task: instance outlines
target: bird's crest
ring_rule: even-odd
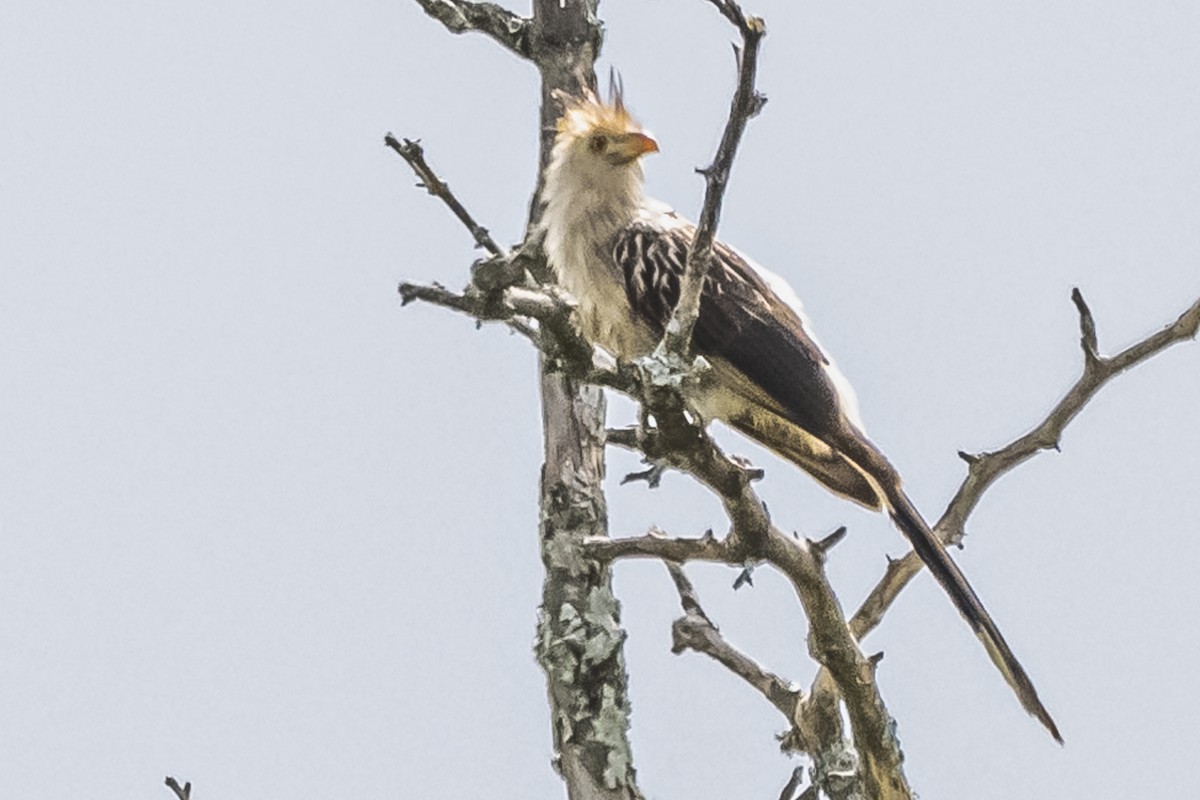
[[[610,74],[608,100],[603,100],[593,88],[585,88],[582,96],[574,96],[557,91],[555,97],[563,104],[563,112],[556,125],[558,133],[578,137],[600,130],[615,133],[622,133],[640,130],[640,126],[625,108],[623,97],[623,82],[614,69]]]

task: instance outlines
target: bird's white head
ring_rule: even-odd
[[[581,98],[565,98],[564,111],[558,122],[554,153],[570,158],[581,166],[600,171],[636,166],[641,156],[658,151],[658,144],[626,110],[620,88],[615,88],[609,102],[605,102],[589,89]]]
[[[621,333],[631,331],[625,290],[602,253],[612,236],[642,214],[648,202],[644,193],[641,157],[658,150],[657,144],[627,112],[616,80],[608,103],[589,90],[582,97],[556,96],[563,108],[543,185],[544,210],[541,221],[547,258],[562,287],[579,302],[579,318],[584,334],[613,353],[632,352],[633,346]]]
[[[626,110],[619,88],[615,88],[608,103],[589,90],[580,98],[560,96],[564,110],[557,123],[557,133],[546,176],[545,199],[560,215],[573,216],[577,213],[612,212],[620,208],[635,208],[642,200],[643,173],[640,164],[641,156],[658,151],[658,144]]]

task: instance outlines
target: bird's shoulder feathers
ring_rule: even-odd
[[[820,438],[842,425],[846,418],[858,423],[852,390],[815,339],[793,293],[785,283],[724,243],[716,242],[702,293],[700,312],[692,338],[696,353],[725,362],[744,377],[748,384],[767,393],[778,414]],[[676,304],[695,227],[665,207],[651,206],[612,237],[606,252],[623,281],[632,315],[661,335]]]

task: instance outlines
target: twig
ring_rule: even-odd
[[[765,669],[728,642],[704,611],[693,586],[678,562],[668,559],[664,562],[676,586],[685,615],[675,621],[672,627],[673,653],[688,649],[709,656],[754,688],[784,716],[792,729],[782,737],[784,749],[809,751],[813,760],[813,787],[803,795],[815,799],[819,789],[831,800],[861,800],[865,792],[857,771],[858,755],[842,738],[841,718],[836,690],[825,694],[833,700],[831,705],[814,702],[784,679]],[[798,768],[781,797],[791,798],[805,775],[803,768]],[[655,537],[653,533],[640,541],[646,541]]]
[[[709,0],[739,29],[744,45],[735,51],[738,56],[738,84],[731,105],[730,114],[715,157],[710,167],[698,170],[706,180],[705,198],[694,237],[689,249],[678,302],[666,327],[662,347],[666,354],[685,358],[688,351],[699,310],[702,288],[712,260],[712,252],[723,199],[736,151],[748,121],[760,112],[767,99],[754,88],[760,42],[766,31],[765,23],[758,17],[745,15],[739,5],[731,0]]]
[[[654,558],[669,562],[707,561],[735,565],[740,563],[742,552],[728,539],[718,540],[711,530],[699,538],[677,537],[673,538],[652,534],[643,536],[612,539],[607,537],[590,540],[586,543],[589,555],[601,561],[611,561],[623,558]]]
[[[791,724],[803,694],[792,688],[787,681],[766,670],[728,643],[703,610],[693,586],[679,563],[667,560],[665,564],[678,590],[685,615],[675,621],[672,627],[673,652],[677,654],[689,649],[708,656],[720,663],[763,695]]]
[[[554,361],[558,369],[585,382],[611,388],[636,396],[637,381],[629,366],[598,363],[596,350],[582,335],[572,320],[574,305],[555,286],[544,286],[539,289],[509,287],[496,293],[482,293],[470,290],[460,293],[454,292],[437,283],[421,284],[402,282],[398,287],[402,305],[420,301],[458,311],[481,321],[502,321],[519,333],[528,336],[546,357]],[[536,333],[526,320],[537,320],[538,328]]]
[[[638,429],[634,426],[620,428],[610,428],[606,430],[606,444],[623,448],[629,450],[640,451],[640,439]]]
[[[454,292],[437,283],[427,284],[415,284],[403,281],[398,288],[402,306],[407,305],[417,300],[463,312],[482,319],[482,311],[473,300],[466,295]]]
[[[468,0],[416,0],[428,15],[438,20],[451,32],[457,34],[476,30],[488,35],[515,54],[526,59],[532,59],[531,35],[533,26],[532,20],[521,17],[498,5],[486,2],[472,2]]]
[[[1071,298],[1077,309],[1080,316],[1081,344],[1086,358],[1089,362],[1099,359],[1098,344],[1098,338],[1094,318],[1080,290],[1077,286],[1072,291]]]
[[[191,783],[187,782],[181,787],[174,777],[168,776],[165,779],[165,785],[173,791],[179,800],[190,800]]]
[[[478,224],[469,212],[451,191],[448,185],[438,177],[425,160],[423,149],[417,141],[406,139],[398,140],[390,133],[384,136],[384,144],[398,153],[410,166],[421,181],[420,185],[433,195],[441,199],[472,234],[477,246],[498,257],[506,257],[507,253],[492,238],[486,228]]]
[[[1200,326],[1200,299],[1187,309],[1176,321],[1111,357],[1103,357],[1096,354],[1095,322],[1078,288],[1072,296],[1080,315],[1081,343],[1085,356],[1083,372],[1075,384],[1040,423],[1030,431],[999,450],[968,458],[968,474],[933,530],[945,543],[961,538],[966,521],[987,489],[1000,477],[1043,450],[1057,449],[1063,430],[1102,387],[1116,375],[1141,363],[1174,344],[1194,339]],[[885,574],[851,619],[850,626],[856,638],[860,640],[878,625],[883,615],[901,591],[922,568],[922,561],[911,551],[903,558],[890,562]]]
[[[705,613],[699,601],[698,594],[683,568],[681,563],[667,560],[664,564],[676,587],[684,613],[689,616],[695,617],[719,633],[717,627]],[[682,647],[673,652],[682,652]]]
[[[848,529],[844,526],[842,526],[820,540],[814,541],[810,541],[810,545],[820,558],[825,559],[831,549],[844,539]]]
[[[621,485],[637,482],[645,482],[649,488],[654,489],[659,487],[663,476],[667,470],[665,466],[657,464],[651,464],[647,469],[639,471],[627,473],[620,482]]]
[[[802,766],[798,766],[793,771],[779,796],[779,800],[792,800],[796,792],[804,782],[805,775],[805,771]]]

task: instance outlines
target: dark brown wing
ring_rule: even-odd
[[[700,312],[692,338],[696,353],[725,361],[773,399],[781,416],[823,441],[844,426],[841,399],[828,371],[829,360],[805,329],[801,317],[772,291],[760,275],[737,253],[719,242],[714,248],[713,259],[702,293]],[[612,242],[612,259],[623,274],[627,297],[634,314],[661,335],[679,296],[679,287],[693,230],[690,226],[665,229],[639,223],[619,232]]]
[[[795,463],[834,492],[875,510],[881,507],[881,496],[858,468],[829,444],[835,433],[847,429],[837,388],[828,373],[829,361],[806,330],[802,318],[773,292],[756,270],[733,250],[718,242],[702,294],[700,311],[693,337],[693,348],[701,355],[729,366],[739,373],[747,401],[744,411],[726,420],[734,428]],[[680,282],[694,229],[687,225],[667,229],[637,224],[619,233],[612,242],[611,257],[623,276],[628,302],[637,318],[661,335],[678,299]]]

